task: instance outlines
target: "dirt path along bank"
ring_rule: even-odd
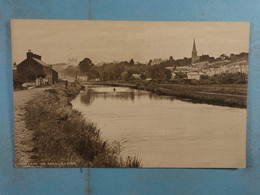
[[[16,91],[14,91],[14,122],[15,131],[14,135],[15,139],[15,163],[17,167],[21,167],[20,166],[24,167],[29,166],[33,154],[32,150],[34,146],[32,141],[33,135],[33,131],[28,129],[27,129],[24,118],[25,114],[25,106],[27,101],[32,98],[36,96],[47,88],[33,88],[35,89]]]

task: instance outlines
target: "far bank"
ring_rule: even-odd
[[[149,82],[140,82],[130,83],[122,82],[118,81],[118,82],[113,81],[99,82],[92,81],[90,82],[83,82],[80,84],[102,85],[126,87],[137,89],[145,90],[159,95],[168,95],[184,101],[188,101],[194,103],[204,103],[214,105],[233,107],[242,108],[247,108],[247,84],[223,84],[201,85],[175,84],[156,84]]]

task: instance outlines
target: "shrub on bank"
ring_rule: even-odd
[[[196,93],[195,91],[183,90],[171,90],[162,88],[158,88],[156,92],[157,94],[170,95],[181,99],[185,99],[191,101],[189,102],[198,103],[206,103],[214,105],[218,105],[234,107],[246,108],[247,104],[246,103],[246,99],[243,97],[236,96],[230,97],[228,97],[224,95],[219,94],[219,95],[214,94],[200,93]]]
[[[216,87],[209,88],[205,88],[201,86],[194,87],[189,85],[174,85],[170,84],[166,85],[160,85],[153,83],[149,82],[141,82],[143,83],[139,83],[139,89],[141,85],[144,89],[153,93],[173,96],[177,98],[187,100],[194,103],[206,103],[214,105],[218,105],[234,107],[246,108],[247,106],[246,98],[242,96],[241,97],[238,95],[244,95],[244,91],[232,91],[228,88],[227,90],[223,91],[219,91],[220,86]],[[221,93],[226,93],[231,95],[234,94],[234,96],[230,96]],[[212,93],[210,92],[214,93],[216,94],[210,94]]]
[[[83,115],[79,111],[73,110],[69,102],[78,94],[81,89],[80,85],[75,84],[67,86],[67,89],[60,87],[46,90],[39,96],[28,101],[26,108],[26,121],[28,128],[34,130],[34,141],[35,145],[34,152],[35,152],[34,161],[47,164],[45,166],[52,166],[51,163],[62,166],[106,167],[140,167],[141,165],[139,160],[135,158],[134,162],[126,159],[124,160],[120,155],[120,146],[117,142],[110,143],[102,139],[100,135],[100,130],[91,122],[85,120]]]

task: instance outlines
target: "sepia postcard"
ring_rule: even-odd
[[[246,132],[249,38],[250,24],[246,22],[180,22],[110,21],[40,20],[12,19],[11,24],[12,55],[15,137],[15,167],[98,167],[147,168],[244,168],[246,164]]]

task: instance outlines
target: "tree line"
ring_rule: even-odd
[[[171,57],[165,62],[161,63],[157,65],[151,66],[150,62],[147,64],[137,62],[136,64],[132,58],[130,61],[115,62],[109,63],[105,63],[101,66],[95,66],[89,58],[83,59],[79,64],[77,68],[74,68],[74,71],[70,70],[73,67],[69,67],[63,71],[70,73],[73,72],[82,76],[87,76],[89,80],[93,80],[98,78],[101,81],[122,80],[128,82],[135,80],[137,76],[139,80],[144,80],[150,78],[157,82],[169,82],[171,78],[171,71],[164,67],[173,66],[173,58]],[[136,77],[133,76],[136,75]]]
[[[191,64],[191,58],[186,58],[175,60],[170,55],[169,59],[163,61],[157,64],[152,65],[152,59],[147,63],[142,63],[136,62],[132,59],[128,61],[104,63],[100,66],[96,66],[89,58],[85,58],[81,61],[79,63],[77,67],[70,66],[63,70],[62,74],[72,77],[76,77],[76,75],[87,76],[87,80],[112,81],[119,81],[132,82],[136,80],[151,80],[156,83],[161,83],[182,82],[187,80],[187,76],[184,72],[179,72],[175,73],[175,77],[173,80],[171,70],[165,68],[168,67],[172,67],[173,71],[176,67],[183,66],[187,66]],[[247,74],[243,73],[222,73],[210,77],[206,75],[202,75],[201,82],[208,83],[247,83]],[[248,53],[243,52],[239,54],[231,54],[229,57],[224,54],[220,55],[218,58],[210,57],[207,55],[203,55],[200,57],[202,61],[207,60],[211,61],[228,60],[232,61],[247,60],[248,58]]]

